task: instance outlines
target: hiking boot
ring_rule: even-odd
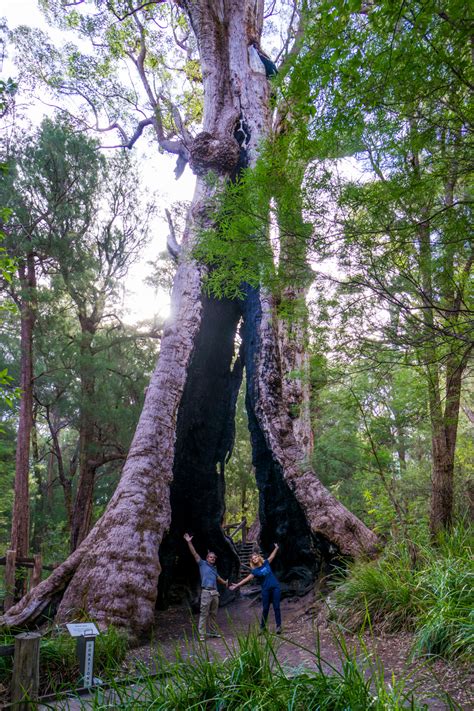
[[[276,628],[276,634],[279,635],[282,633],[282,627],[280,626]]]

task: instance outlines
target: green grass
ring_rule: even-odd
[[[368,622],[390,632],[404,630],[413,631],[415,636],[414,654],[438,655],[448,659],[456,657],[466,661],[472,660],[474,649],[474,571],[472,560],[472,530],[465,526],[460,526],[451,533],[443,536],[436,546],[419,546],[419,558],[417,566],[413,568],[406,545],[390,545],[381,558],[374,562],[353,564],[343,582],[339,580],[334,590],[335,614],[344,625],[353,630],[361,630]]]
[[[93,698],[82,702],[82,708],[95,709],[117,708],[125,711],[152,709],[163,711],[328,711],[398,711],[405,709],[423,711],[429,708],[415,699],[414,688],[408,689],[403,679],[387,678],[380,660],[359,639],[357,651],[349,649],[342,634],[336,638],[341,663],[333,666],[321,658],[318,637],[311,649],[271,635],[260,636],[253,632],[237,637],[236,649],[228,647],[225,659],[214,659],[205,643],[188,644],[184,651],[177,649],[173,661],[158,653],[153,661],[158,673],[153,675],[143,665],[139,678],[128,684],[119,678],[118,659],[125,651],[122,637],[112,630],[97,639],[96,673],[108,684],[106,688],[95,691]],[[42,677],[46,668],[50,669],[47,686],[61,697],[78,682],[73,641],[61,636],[42,642]],[[290,668],[278,660],[285,655],[277,653],[282,644],[292,645],[305,654],[305,666]]]
[[[415,700],[402,681],[385,682],[383,668],[368,657],[362,664],[341,642],[342,668],[329,667],[322,662],[317,643],[312,650],[304,650],[312,655],[313,668],[286,669],[277,659],[277,650],[282,641],[267,636],[260,637],[252,633],[239,638],[237,650],[229,650],[224,660],[212,660],[204,644],[197,649],[188,648],[185,656],[177,652],[175,660],[171,662],[161,657],[157,662],[164,675],[160,680],[146,675],[140,685],[127,688],[116,685],[113,689],[114,698],[110,697],[110,691],[97,693],[93,705],[96,710],[112,706],[126,711],[138,708],[165,711],[284,711],[397,711],[401,709],[421,710],[428,708]]]

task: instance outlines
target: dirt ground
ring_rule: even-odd
[[[393,676],[398,680],[403,679],[407,688],[414,690],[417,698],[427,704],[430,710],[437,711],[452,708],[445,700],[447,692],[463,711],[474,709],[474,697],[472,693],[474,674],[465,668],[439,660],[409,660],[413,637],[408,634],[387,635],[374,632],[361,638],[375,663],[377,659],[382,663],[386,680],[390,682]],[[329,672],[332,667],[341,669],[341,661],[334,627],[327,619],[327,615],[321,602],[316,603],[311,593],[303,598],[286,599],[282,601],[283,631],[281,637],[274,636],[279,662],[292,669],[315,667],[315,654],[319,643],[320,654]],[[178,606],[156,614],[156,640],[133,650],[126,661],[129,672],[135,669],[137,660],[151,670],[156,670],[156,651],[158,646],[167,658],[173,659],[177,648],[191,661],[199,646],[196,631],[198,616],[191,613],[187,606]],[[218,621],[222,639],[208,639],[205,643],[211,655],[224,658],[237,646],[237,636],[244,634],[251,628],[258,629],[260,599],[246,594],[226,607],[218,609]],[[347,634],[346,641],[350,649],[360,649],[360,640]],[[275,630],[271,609],[269,631]]]

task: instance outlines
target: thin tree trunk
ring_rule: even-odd
[[[66,513],[68,531],[71,532],[72,524],[72,483],[71,478],[66,475],[60,442],[58,434],[59,430],[59,420],[53,410],[52,414],[48,405],[46,408],[46,418],[50,432],[53,448],[48,459],[49,485],[49,491],[52,491],[52,479],[54,459],[56,460],[59,481],[62,488]]]
[[[18,271],[22,290],[20,314],[21,322],[21,334],[20,387],[21,391],[16,454],[16,462],[13,512],[11,535],[11,548],[16,551],[17,557],[27,557],[29,548],[29,463],[31,434],[33,423],[33,334],[35,318],[34,293],[36,286],[36,280],[34,256],[29,253],[25,263],[20,264]]]
[[[446,310],[450,315],[450,328],[455,329],[464,295],[464,291],[473,261],[467,260],[455,291],[455,248],[450,236],[441,234],[439,249],[443,249],[443,276],[439,286],[440,296],[435,296],[433,286],[433,259],[430,230],[429,214],[430,206],[426,205],[424,212],[426,219],[418,225],[419,253],[419,265],[421,276],[423,300],[423,315],[428,345],[425,350],[425,366],[427,378],[432,437],[432,480],[429,528],[433,539],[442,529],[449,529],[452,524],[454,495],[454,462],[460,404],[462,377],[472,346],[463,350],[454,339],[445,366],[446,378],[444,391],[445,403],[443,408],[441,379],[442,371],[436,345],[435,312],[434,306],[437,298],[444,302]],[[445,182],[445,208],[453,208],[458,169],[455,153],[448,164],[448,171]],[[414,153],[413,164],[416,177],[420,177],[419,156]],[[412,131],[416,133],[416,127],[412,125]]]
[[[34,520],[33,530],[31,538],[31,543],[33,551],[39,551],[43,542],[44,534],[45,506],[45,483],[42,474],[39,458],[38,437],[36,421],[36,413],[34,408],[33,415],[33,425],[31,435],[33,470],[37,491],[35,501],[33,522]]]
[[[399,421],[399,416],[395,412],[395,435],[396,447],[400,471],[402,478],[406,473],[407,469],[406,450],[406,438],[404,429],[403,425]]]
[[[72,513],[70,547],[72,553],[86,537],[90,529],[92,519],[93,497],[96,468],[93,463],[95,451],[95,421],[96,415],[95,390],[96,386],[94,372],[92,341],[102,314],[94,308],[93,316],[89,317],[80,312],[79,317],[81,328],[80,357],[81,397],[81,409],[79,435],[79,472],[77,488]]]
[[[443,529],[449,529],[452,525],[454,493],[454,476],[455,452],[460,404],[463,367],[463,363],[458,362],[455,356],[451,355],[447,362],[445,405],[443,414],[439,398],[433,394],[432,400],[435,411],[432,443],[433,457],[432,490],[430,516],[430,534],[434,537]]]

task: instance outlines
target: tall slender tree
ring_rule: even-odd
[[[11,158],[11,169],[4,183],[5,191],[2,196],[12,213],[11,223],[6,234],[5,245],[10,255],[18,260],[18,280],[7,284],[7,289],[18,306],[20,314],[21,334],[20,400],[16,456],[15,491],[12,525],[11,545],[21,557],[27,556],[29,547],[29,496],[30,450],[33,421],[33,336],[36,317],[37,281],[47,250],[47,244],[51,237],[51,225],[58,213],[66,211],[70,213],[73,206],[77,212],[85,204],[81,198],[81,191],[72,172],[61,177],[56,165],[51,165],[51,140],[54,130],[47,120],[34,139],[26,140],[24,144]],[[87,160],[93,165],[95,158],[93,149]]]

